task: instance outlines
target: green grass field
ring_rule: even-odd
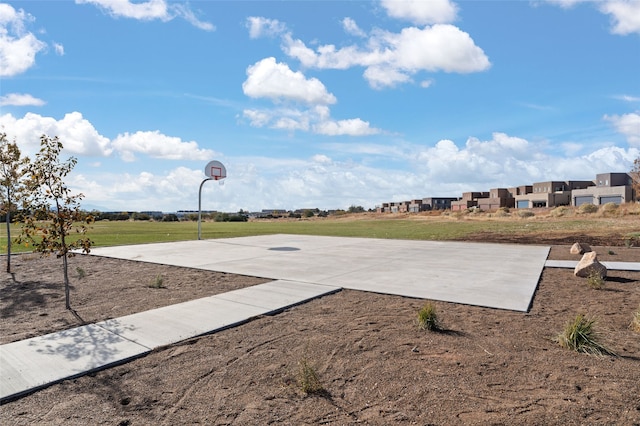
[[[456,240],[480,233],[506,236],[538,234],[573,233],[577,235],[589,235],[601,229],[605,231],[615,229],[622,235],[638,230],[639,226],[633,221],[622,221],[603,218],[587,220],[574,218],[561,220],[524,220],[520,219],[496,220],[458,220],[448,217],[433,217],[418,219],[394,219],[361,217],[355,216],[352,220],[343,218],[318,220],[233,222],[202,222],[202,239],[209,239],[284,233],[294,234],[377,238],[431,240]],[[95,246],[108,246],[189,240],[197,240],[197,222],[100,221],[92,224],[87,234],[93,241]],[[5,224],[0,225],[0,254],[6,253],[7,238]],[[32,251],[29,247],[12,244],[12,252]],[[19,225],[13,224],[11,230],[12,239],[20,233]]]

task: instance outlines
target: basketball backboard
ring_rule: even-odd
[[[209,178],[214,180],[218,180],[226,178],[226,169],[224,165],[220,162],[215,160],[208,163],[205,168],[205,175]]]

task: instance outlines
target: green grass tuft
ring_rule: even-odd
[[[423,330],[434,331],[442,331],[442,326],[436,310],[435,304],[431,302],[427,302],[420,310],[417,315],[418,323],[419,328]]]
[[[315,368],[305,354],[298,363],[297,382],[300,389],[307,395],[321,393],[325,391],[318,374]]]
[[[148,287],[158,289],[166,288],[164,284],[164,279],[162,275],[158,274],[153,281]]]
[[[606,279],[599,273],[595,271],[592,271],[587,278],[587,285],[591,288],[596,289],[600,289],[604,288]]]
[[[86,274],[85,270],[82,268],[78,266],[77,268],[76,266],[76,272],[79,279],[81,279],[85,278]]]
[[[595,319],[590,319],[579,313],[573,320],[567,322],[562,333],[557,336],[558,343],[563,347],[577,352],[600,356],[607,355],[615,355],[615,353],[599,342],[599,338],[595,332],[594,327],[595,323]]]

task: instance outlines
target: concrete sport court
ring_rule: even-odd
[[[278,234],[274,235],[97,248],[92,250],[92,254],[102,256],[239,274],[265,278],[323,285],[343,288],[527,312],[549,252],[550,247],[478,243],[397,240]]]

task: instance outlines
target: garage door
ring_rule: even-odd
[[[618,205],[622,204],[622,196],[604,196],[600,198],[600,203],[601,205],[612,202]]]
[[[579,206],[583,204],[592,204],[593,202],[593,196],[591,195],[587,196],[577,196],[575,199],[575,206]]]

